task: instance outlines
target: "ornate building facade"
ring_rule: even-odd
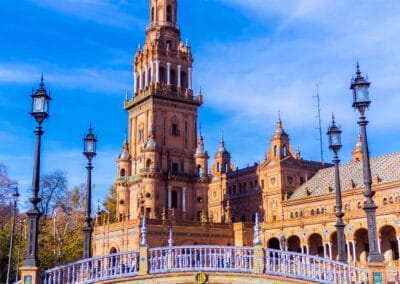
[[[251,245],[253,237],[253,221],[257,213],[261,220],[261,240],[264,246],[280,248],[337,259],[334,169],[331,164],[302,160],[299,150],[294,151],[290,144],[289,136],[283,128],[281,118],[278,118],[276,130],[271,135],[268,153],[262,162],[241,169],[235,168],[231,161],[231,156],[222,138],[209,172],[208,166],[209,158],[201,135],[197,135],[198,109],[203,103],[202,94],[193,95],[192,84],[192,58],[190,45],[182,43],[177,22],[177,0],[150,0],[150,23],[146,30],[146,42],[136,53],[134,63],[134,93],[124,101],[124,107],[128,114],[128,126],[129,132],[117,161],[117,177],[115,181],[117,210],[117,219],[112,221],[97,218],[94,233],[93,255],[138,249],[140,242],[140,219],[146,215],[148,235],[147,241],[150,247],[166,245],[170,230],[174,236],[175,245],[199,244],[236,245]],[[400,241],[400,152],[371,159],[374,196],[377,206],[377,228],[380,240],[380,250],[388,262],[398,266]],[[365,262],[368,252],[367,224],[363,204],[363,192],[361,143],[359,139],[353,151],[353,161],[340,166],[341,184],[343,195],[345,230],[348,260],[355,263]]]

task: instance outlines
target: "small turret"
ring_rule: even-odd
[[[215,155],[215,162],[213,166],[212,171],[213,175],[227,173],[233,170],[233,166],[230,161],[231,156],[230,155],[230,154],[225,147],[225,141],[224,143],[223,133],[222,135],[219,148]]]
[[[355,146],[353,147],[352,154],[352,160],[353,162],[357,161],[361,161],[362,159],[362,142],[361,135],[362,134],[358,133],[357,142]]]
[[[129,150],[129,146],[126,135],[125,136],[125,140],[124,138],[122,149],[118,157],[117,164],[118,162],[118,176],[119,178],[129,176],[131,175],[131,166]]]
[[[197,146],[196,151],[194,156],[197,170],[197,174],[200,176],[204,176],[207,175],[208,171],[208,161],[209,157],[207,151],[205,150],[203,138],[200,130],[200,134],[197,142]]]
[[[279,113],[278,117],[277,126],[276,130],[272,133],[271,138],[271,144],[268,155],[271,159],[272,158],[282,159],[288,156],[293,156],[293,151],[290,147],[289,144],[289,136],[284,130],[282,126],[282,122]]]

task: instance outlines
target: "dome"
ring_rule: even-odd
[[[129,158],[129,154],[127,150],[123,149],[120,154],[119,157],[119,158],[124,159]]]
[[[145,144],[145,148],[156,147],[157,145],[153,138],[149,138],[147,142]]]
[[[225,147],[223,138],[220,142],[220,145],[218,150],[215,155],[218,156],[226,157],[230,157],[230,155],[226,148]]]
[[[287,133],[286,133],[282,127],[282,123],[279,116],[277,124],[277,129],[273,132],[271,136],[271,140],[283,138],[287,138],[289,137]]]

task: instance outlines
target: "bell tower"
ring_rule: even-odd
[[[197,163],[201,162],[202,168],[207,168],[208,157],[205,153],[196,157],[198,108],[202,103],[202,95],[193,96],[192,87],[192,65],[193,61],[190,46],[182,42],[180,36],[180,29],[177,23],[177,0],[149,0],[150,14],[146,34],[145,44],[138,47],[133,64],[133,80],[134,84],[132,96],[124,101],[124,107],[128,114],[129,135],[128,139],[130,164],[129,176],[124,177],[124,190],[120,185],[118,189],[121,193],[120,197],[127,196],[129,200],[118,200],[122,204],[128,204],[129,212],[125,213],[131,219],[137,219],[144,215],[153,219],[160,219],[164,216],[178,220],[191,220],[196,219],[199,211],[205,211],[207,207],[206,200],[209,179],[207,174],[199,174]],[[121,194],[127,190],[130,194]]]

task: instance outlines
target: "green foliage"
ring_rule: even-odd
[[[109,215],[109,219],[110,221],[114,221],[116,218],[116,211],[117,207],[116,200],[116,189],[113,185],[109,190],[109,194],[106,198],[103,204]]]

